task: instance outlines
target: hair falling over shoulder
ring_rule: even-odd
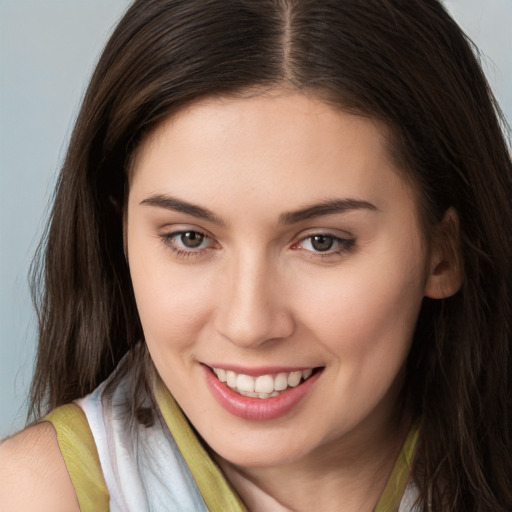
[[[438,0],[136,0],[123,17],[104,50],[87,90],[57,185],[51,218],[33,267],[33,292],[39,318],[39,349],[31,393],[33,418],[90,392],[110,374],[127,352],[125,370],[134,373],[132,416],[140,418],[141,390],[150,390],[151,371],[123,248],[123,208],[129,185],[129,165],[139,144],[160,122],[188,104],[208,96],[229,96],[283,84],[316,95],[341,109],[383,121],[389,130],[389,148],[401,169],[417,188],[425,237],[450,206],[457,212],[460,224],[460,251],[464,278],[461,290],[449,299],[424,301],[409,359],[405,391],[422,435],[413,473],[424,511],[512,511],[512,359],[511,355],[512,281],[512,163],[506,139],[506,126],[480,67],[475,49]]]

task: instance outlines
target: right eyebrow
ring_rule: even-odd
[[[211,222],[220,226],[226,226],[226,222],[209,210],[200,206],[193,204],[171,196],[158,194],[148,197],[140,202],[141,205],[147,205],[166,209],[182,213],[204,220]]]

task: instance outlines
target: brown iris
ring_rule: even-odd
[[[201,233],[193,231],[189,231],[181,234],[180,239],[184,246],[191,249],[199,247],[205,239],[205,235]]]
[[[334,241],[333,237],[325,235],[315,235],[311,237],[311,245],[315,250],[320,252],[327,251],[333,247]]]

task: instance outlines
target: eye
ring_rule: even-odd
[[[330,234],[324,233],[315,233],[302,238],[299,242],[292,247],[295,249],[301,249],[324,256],[327,256],[347,252],[352,248],[355,243],[355,239],[351,238],[344,238]]]
[[[323,252],[327,251],[331,249],[335,243],[334,237],[327,235],[319,234],[321,235],[314,235],[309,237],[308,241],[312,248],[316,251]]]
[[[196,230],[181,230],[163,234],[161,236],[165,245],[178,257],[189,257],[198,256],[209,249],[215,247],[215,242],[206,234]]]
[[[174,236],[175,241],[182,245],[184,248],[191,249],[196,249],[200,248],[207,238],[205,234],[195,231],[187,231],[181,233]]]

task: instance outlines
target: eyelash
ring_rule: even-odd
[[[328,233],[317,232],[306,235],[290,247],[295,250],[303,250],[309,253],[307,257],[316,258],[326,258],[350,252],[354,247],[356,240],[353,238],[344,238]],[[182,259],[201,256],[207,250],[212,247],[184,248],[180,248],[176,246],[175,240],[179,237],[188,233],[203,237],[200,244],[201,245],[206,241],[213,241],[206,233],[197,230],[182,230],[160,235],[166,247],[170,249],[178,258]],[[324,237],[328,239],[338,246],[336,249],[329,248],[324,251],[305,249],[302,247],[305,241],[309,240],[311,241],[316,237]]]
[[[175,240],[179,237],[188,233],[198,235],[204,237],[201,243],[212,239],[206,234],[198,230],[188,229],[190,230],[182,230],[174,232],[161,235],[164,245],[170,249],[177,257],[183,259],[187,258],[200,256],[207,248],[201,248],[197,249],[191,248],[180,248],[175,245]]]
[[[311,233],[304,237],[296,243],[292,245],[292,249],[303,249],[309,253],[309,257],[319,258],[325,258],[348,253],[352,250],[356,242],[355,238],[344,238],[328,233],[317,232],[315,233]],[[304,249],[302,246],[305,241],[309,240],[311,244],[315,237],[323,237],[328,239],[338,246],[335,250],[330,247],[324,251]]]

